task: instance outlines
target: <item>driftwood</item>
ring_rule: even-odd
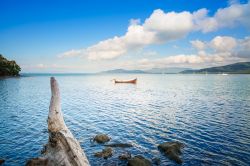
[[[33,165],[37,166],[40,165],[46,165],[51,166],[49,165],[78,166],[88,166],[90,165],[84,152],[81,148],[79,143],[74,137],[70,131],[67,127],[64,121],[62,111],[61,113],[60,95],[59,88],[57,82],[54,77],[51,77],[51,91],[52,95],[49,109],[48,122],[49,141],[44,147],[42,151],[42,157],[37,158],[29,160],[26,165],[32,166]]]

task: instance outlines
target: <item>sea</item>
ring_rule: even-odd
[[[124,153],[129,153],[133,156],[140,155],[151,161],[160,160],[160,165],[180,165],[166,157],[157,147],[160,143],[178,141],[185,145],[180,156],[183,161],[182,166],[192,165],[197,166],[201,165],[208,166],[212,165],[239,166],[250,166],[250,75],[186,74],[24,74],[20,77],[10,78],[0,78],[0,158],[5,160],[4,166],[14,166],[25,165],[26,161],[32,158],[40,156],[44,145],[48,142],[47,120],[51,95],[50,86],[50,77],[54,76],[59,84],[61,96],[61,104],[65,122],[68,127],[79,142],[91,165],[96,166],[127,165],[127,161],[122,161],[117,157]],[[111,137],[110,143],[127,143],[133,146],[128,148],[113,148],[113,156],[107,159],[95,158],[94,153],[102,151],[105,147],[92,141],[96,134],[106,134]],[[137,78],[137,84],[115,84],[112,79],[127,80]]]

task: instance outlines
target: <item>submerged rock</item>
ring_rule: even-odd
[[[4,163],[6,161],[4,159],[0,159],[0,165]]]
[[[93,155],[96,157],[104,157],[102,158],[106,159],[112,156],[113,152],[112,148],[108,147],[104,149],[100,152],[97,152]]]
[[[34,158],[27,161],[26,166],[48,166],[49,164],[49,163],[48,159],[40,157],[36,158]]]
[[[104,143],[110,141],[111,139],[108,135],[104,134],[99,134],[95,136],[93,140],[97,142],[98,143]]]
[[[160,165],[161,162],[160,158],[155,157],[155,158],[152,159],[153,164],[158,165]]]
[[[131,153],[127,152],[124,153],[118,156],[120,157],[117,157],[121,160],[129,160],[131,157]]]
[[[130,166],[151,166],[152,165],[150,161],[142,156],[138,155],[139,156],[136,156],[129,160],[127,165]]]
[[[181,164],[183,162],[181,158],[179,156],[181,153],[181,148],[185,147],[184,146],[184,144],[179,142],[166,142],[161,144],[157,147],[162,151],[163,151],[166,156],[170,159],[175,161],[176,163]]]
[[[115,143],[111,144],[107,144],[103,146],[114,147],[119,147],[124,148],[133,147],[133,145],[125,143]]]

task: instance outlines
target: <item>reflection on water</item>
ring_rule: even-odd
[[[125,151],[129,151],[134,155],[140,154],[150,159],[158,156],[161,160],[161,165],[176,165],[158,151],[157,146],[161,142],[178,140],[186,145],[181,156],[184,161],[183,165],[250,165],[250,75],[230,75],[226,76],[216,75],[93,75],[82,75],[74,76],[66,75],[56,77],[59,83],[62,97],[62,109],[66,123],[83,147],[91,165],[107,165],[113,163],[126,166],[126,162],[118,161],[118,155]],[[0,158],[6,159],[5,165],[23,165],[28,158],[39,156],[42,145],[46,143],[48,138],[46,121],[47,117],[50,97],[49,76],[33,76],[18,78],[0,79]],[[112,137],[112,142],[132,143],[134,147],[128,149],[116,148],[113,156],[107,160],[94,158],[93,152],[101,151],[103,147],[92,143],[90,139],[97,133],[106,133]],[[128,84],[113,84],[110,80],[114,78],[123,79],[130,79],[138,77],[138,85]]]

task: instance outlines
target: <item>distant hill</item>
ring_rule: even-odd
[[[145,73],[145,71],[139,70],[132,70],[118,69],[113,69],[115,70],[111,70],[100,72],[102,73],[113,74],[120,73],[118,74],[125,73],[123,74],[128,73],[136,73],[141,74]]]
[[[168,68],[153,68],[149,70],[144,71],[147,73],[158,74],[174,74],[179,73],[185,70],[192,70],[189,68],[183,68],[175,67],[172,67]]]
[[[138,74],[169,74],[180,73],[182,71],[186,70],[190,70],[190,68],[182,68],[174,67],[172,68],[155,68],[147,70],[133,70],[117,69],[111,70],[100,72],[103,73],[113,74],[117,73],[121,74],[122,73],[127,73],[129,74],[133,73]]]
[[[222,73],[233,74],[250,74],[250,62],[238,62],[240,63],[236,63],[228,65],[216,67],[207,68],[196,70],[186,70],[179,73],[186,74],[218,74]]]
[[[18,76],[20,71],[21,71],[21,68],[17,65],[15,61],[10,61],[8,60],[0,54],[0,76]]]

